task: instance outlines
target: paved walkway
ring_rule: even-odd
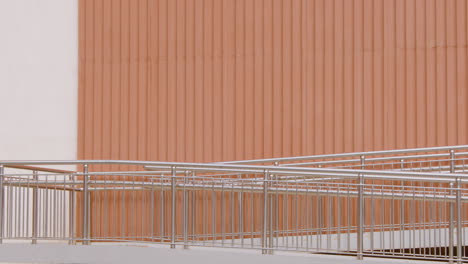
[[[36,245],[20,244],[6,244],[0,245],[0,263],[67,263],[71,264],[84,263],[114,263],[118,264],[137,263],[169,263],[174,264],[181,263],[226,264],[245,264],[252,263],[259,264],[263,263],[267,264],[327,264],[325,263],[336,264],[340,263],[347,264],[373,264],[396,263],[412,263],[416,264],[431,263],[435,262],[416,261],[406,260],[396,260],[376,258],[366,258],[362,261],[356,260],[355,257],[322,255],[290,252],[276,252],[275,255],[261,255],[258,250],[216,249],[218,248],[192,248],[187,250],[179,249],[170,249],[166,246],[161,245],[131,244],[122,245],[110,244],[96,244],[89,246],[75,245],[77,246],[70,246],[63,244],[57,244],[45,243]]]

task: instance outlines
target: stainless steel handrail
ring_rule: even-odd
[[[240,164],[270,163],[279,162],[286,162],[307,160],[328,159],[338,158],[359,157],[363,156],[365,157],[369,156],[390,155],[426,152],[434,152],[456,150],[468,149],[468,145],[457,145],[453,146],[433,147],[425,148],[421,148],[399,149],[379,151],[357,152],[344,153],[336,154],[324,154],[320,155],[300,156],[293,157],[273,158],[261,159],[245,160],[229,161],[221,162],[219,163]]]
[[[217,163],[195,163],[173,162],[150,162],[132,161],[110,160],[79,160],[75,161],[0,161],[0,165],[6,166],[11,165],[73,165],[85,164],[128,165],[142,165],[149,170],[153,170],[168,169],[175,166],[177,170],[188,171],[194,170],[217,171],[253,173],[260,173],[265,170],[269,170],[271,174],[292,173],[304,172],[317,173],[334,173],[355,175],[359,173],[362,173],[371,177],[371,175],[403,176],[422,178],[428,179],[441,177],[454,178],[458,177],[463,179],[468,178],[468,175],[464,174],[448,173],[437,173],[437,174],[421,172],[392,171],[380,170],[368,170],[346,169],[320,168],[298,167],[265,166],[255,165],[241,165]]]
[[[0,243],[5,240],[30,238],[33,243],[43,239],[61,239],[86,244],[96,241],[136,241],[168,244],[173,248],[181,244],[185,248],[191,245],[250,248],[258,249],[267,254],[275,250],[288,250],[314,252],[330,252],[355,255],[359,258],[370,256],[440,259],[459,262],[468,260],[461,249],[468,234],[468,224],[463,213],[468,207],[468,175],[464,173],[468,152],[454,152],[468,146],[445,147],[376,152],[354,153],[219,163],[169,162],[109,160],[0,161]],[[407,171],[403,163],[387,168],[374,169],[366,163],[399,159],[429,160],[426,165],[419,161],[412,164],[416,170]],[[325,159],[334,159],[328,165],[351,162],[355,168],[325,167],[300,167],[304,165],[320,165],[321,161],[279,165],[278,162]],[[35,167],[31,165],[83,165],[84,170],[76,172]],[[113,171],[91,171],[92,165],[120,165]],[[421,154],[387,157],[371,157],[385,154],[395,154],[447,151],[447,153]],[[32,173],[10,173],[4,169],[15,167]],[[251,164],[275,162],[271,165]],[[346,157],[358,157],[353,159],[339,160]],[[27,195],[35,197],[31,203]],[[426,252],[429,247],[436,253]],[[425,171],[433,166],[434,171]],[[31,225],[35,230],[28,230]]]
[[[432,152],[456,150],[468,149],[468,145],[460,145],[456,146],[450,146],[426,148],[421,148],[401,149],[380,151],[358,152],[349,153],[331,154],[318,155],[277,158],[261,159],[247,160],[231,161],[215,162],[215,164],[221,163],[222,164],[239,164],[262,163],[287,162],[289,161],[312,160],[321,159],[342,158],[351,157],[372,156],[396,154],[418,153],[423,152]],[[115,164],[128,165],[156,165],[161,162],[130,160],[53,160],[49,161],[33,160],[23,160],[19,161],[11,160],[2,160],[0,163],[6,166],[13,165],[68,165],[91,164],[107,164],[111,165]],[[418,157],[417,155],[411,157]]]

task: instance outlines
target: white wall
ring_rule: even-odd
[[[78,11],[77,0],[0,0],[0,160],[57,159],[76,159],[77,145],[77,118],[78,24]]]

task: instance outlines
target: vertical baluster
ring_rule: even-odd
[[[155,205],[154,207],[155,194],[154,183],[154,179],[152,176],[150,179],[151,183],[150,202],[150,234],[151,232],[150,238],[151,236],[151,241],[154,242],[154,227],[155,223],[154,218],[154,211]]]
[[[90,243],[89,238],[90,240],[90,226],[89,228],[90,220],[90,209],[89,192],[88,187],[89,183],[88,166],[87,164],[84,164],[83,169],[83,244],[85,245],[89,245]]]
[[[267,236],[268,226],[268,170],[264,171],[263,192],[263,196],[264,194],[263,201],[263,222],[262,241],[262,254],[267,254],[268,252],[268,240]]]
[[[171,241],[170,248],[174,249],[175,247],[176,233],[175,235],[176,230],[175,226],[176,210],[176,167],[172,166],[171,186],[171,193],[172,197],[171,202]]]
[[[358,215],[358,223],[357,244],[357,258],[360,260],[364,259],[363,258],[363,242],[364,236],[363,238],[364,232],[364,197],[363,193],[364,177],[362,173],[359,173],[358,178]]]
[[[38,177],[38,173],[37,171],[33,171],[33,180],[35,183],[35,187],[33,187],[33,197],[32,220],[32,244],[37,244],[37,240],[38,220],[38,194],[37,185]]]
[[[75,176],[73,175],[72,174],[71,178],[73,182],[71,186],[71,190],[69,194],[69,244],[71,245],[75,244],[74,238],[75,232],[75,192],[74,190],[76,186],[74,184]]]
[[[462,263],[463,250],[462,245],[462,229],[461,208],[462,204],[461,199],[461,179],[457,176],[456,181],[455,203],[457,215],[456,223],[457,251],[457,263]],[[450,150],[450,173],[455,173],[455,154],[454,150]],[[452,218],[453,216],[453,207],[452,209]]]
[[[449,201],[449,263],[453,263],[454,253],[454,222],[453,224],[454,218],[454,204],[452,198],[451,198],[447,201]],[[453,196],[453,191],[454,185],[452,181],[449,185],[450,191],[449,189],[450,195],[451,196]]]
[[[461,206],[462,208],[461,193],[461,179],[458,177],[456,181],[456,200],[457,220],[457,226],[456,230],[457,238],[457,263],[462,263],[463,252],[462,235],[463,230],[462,227],[462,213]]]
[[[184,183],[183,200],[183,229],[184,245],[184,249],[188,249],[188,200],[188,196],[186,188],[187,186],[188,178],[190,174],[188,171],[186,171],[184,179]]]

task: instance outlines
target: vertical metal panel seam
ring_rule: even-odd
[[[220,8],[223,15],[221,17],[221,26],[220,39],[221,45],[220,43],[221,51],[220,50],[221,57],[221,61],[222,69],[220,72],[220,78],[221,78],[220,82],[223,86],[225,77],[224,71],[225,57],[226,52],[224,46],[224,25],[225,21],[224,10],[224,0],[221,1],[221,6]],[[225,149],[224,144],[225,140],[224,140],[226,132],[224,128],[223,121],[221,120],[219,125],[220,127],[220,132],[221,136],[220,143],[220,155],[222,159],[225,159]],[[222,101],[223,102],[225,94],[221,86],[220,89],[220,97],[219,97]],[[222,113],[225,111],[224,103],[222,103],[220,109]],[[221,117],[223,118],[224,117],[221,113]],[[214,100],[216,100],[215,97]]]
[[[408,46],[407,27],[407,10],[406,6],[407,2],[403,1],[401,4],[401,11],[402,23],[401,27],[402,31],[402,61],[401,61],[404,70],[401,72],[402,84],[401,89],[400,87],[401,105],[404,110],[402,113],[406,113],[408,111],[407,100],[407,93],[408,81],[407,77],[408,67],[408,61],[407,50]],[[407,116],[400,113],[400,118],[403,128],[401,132],[401,146],[404,147],[407,141],[407,130],[408,126],[407,121]]]
[[[239,28],[238,11],[238,5],[241,0],[232,0],[235,2],[233,4],[234,6],[232,10],[234,23],[233,24],[232,35],[234,38],[232,42],[233,44],[233,50],[232,54],[233,58],[233,87],[233,103],[232,107],[233,113],[233,122],[231,122],[232,137],[231,138],[230,143],[232,146],[232,152],[231,154],[233,159],[237,159],[238,154],[242,152],[242,144],[239,144],[238,136],[239,132],[237,126],[241,127],[242,121],[237,121],[237,116],[241,110],[238,106],[239,100],[237,92],[241,92],[245,88],[241,85],[242,81],[237,79],[240,72],[238,69],[241,59],[237,52],[238,48],[237,37],[237,32]]]
[[[151,91],[151,81],[150,81],[152,73],[152,63],[150,50],[151,44],[151,18],[150,13],[151,9],[150,0],[146,0],[146,16],[147,20],[145,21],[146,25],[146,31],[145,33],[147,37],[146,40],[146,52],[145,65],[147,66],[146,85],[145,90],[146,88],[146,99],[145,118],[146,128],[144,132],[145,136],[143,141],[146,142],[147,146],[144,153],[145,160],[150,160],[150,155],[149,150],[151,147],[152,140],[149,136],[150,122],[150,117],[153,110],[150,106],[150,99],[152,94]]]
[[[371,72],[370,91],[371,105],[370,110],[371,108],[371,116],[372,124],[370,124],[370,134],[371,139],[369,144],[371,149],[375,149],[376,143],[375,131],[376,115],[376,107],[375,92],[376,94],[375,83],[376,75],[375,73],[376,69],[375,58],[378,51],[375,46],[375,38],[377,37],[375,33],[375,4],[376,0],[372,0],[370,9],[371,11],[370,18],[371,16],[371,54],[370,58]]]
[[[424,26],[423,31],[424,29],[424,55],[423,53],[424,66],[423,75],[424,85],[423,89],[422,89],[424,93],[424,97],[422,101],[423,104],[428,101],[428,99],[427,90],[425,90],[427,86],[428,73],[427,66],[427,47],[429,42],[428,40],[427,31],[428,25],[426,24],[427,18],[427,2],[423,0],[423,7],[424,5],[423,11]],[[429,129],[427,123],[428,118],[427,113],[427,112],[424,108],[423,116],[424,114],[424,124],[422,128],[419,128],[423,130],[422,135],[423,133],[425,138],[422,144],[423,145],[425,146],[428,145],[428,131]]]
[[[438,36],[441,32],[438,32],[438,9],[437,2],[438,1],[434,0],[434,32],[435,38],[434,43],[435,41],[434,47],[435,51],[434,58],[435,63],[435,67],[434,72],[435,70],[434,79],[435,95],[434,106],[436,110],[435,122],[435,140],[436,144],[440,144],[439,137],[439,131],[438,127],[440,126],[440,121],[438,118],[438,99],[437,101],[438,93],[438,87],[439,79],[438,72],[439,50],[439,43]]]
[[[329,125],[332,132],[328,137],[330,138],[330,150],[328,151],[334,152],[336,151],[335,140],[337,136],[337,132],[335,128],[334,120],[336,120],[336,103],[335,105],[336,99],[336,82],[335,73],[336,75],[335,68],[335,60],[336,52],[335,45],[336,37],[335,39],[336,31],[336,18],[335,1],[330,1],[331,9],[331,27],[332,31],[331,38],[332,46],[330,47],[331,51],[330,50],[331,55],[330,62],[330,69],[333,70],[329,73],[331,77],[330,84],[330,99],[329,99],[332,103],[330,107],[331,112],[330,115]],[[333,138],[329,137],[333,134]]]
[[[129,0],[128,5],[128,22],[127,42],[128,47],[127,54],[127,61],[128,65],[126,70],[127,72],[127,81],[125,90],[126,96],[126,121],[127,125],[125,126],[126,136],[125,143],[127,144],[126,151],[126,155],[127,159],[130,159],[131,149],[131,133],[130,131],[132,128],[130,124],[131,114],[130,116],[131,110],[131,95],[130,91],[131,87],[131,74],[132,60],[131,53],[132,55],[131,41],[132,39],[131,34],[132,30],[131,25],[131,20],[132,14],[131,16],[132,6],[130,0]]]
[[[300,76],[300,87],[301,103],[300,110],[301,108],[300,117],[300,122],[301,126],[300,133],[300,140],[301,142],[299,152],[301,153],[305,153],[308,147],[308,141],[307,132],[306,127],[307,129],[306,116],[307,109],[305,106],[304,102],[307,98],[305,78],[303,72],[306,71],[307,73],[307,67],[305,67],[307,60],[307,56],[304,52],[304,46],[305,48],[304,42],[307,38],[307,32],[304,26],[305,22],[305,16],[302,14],[308,9],[304,7],[304,0],[300,0],[300,34],[301,38],[300,39],[300,63],[301,67]]]
[[[104,95],[104,69],[105,65],[104,46],[104,22],[105,24],[104,17],[104,1],[102,1],[101,4],[101,13],[100,15],[102,20],[101,27],[101,48],[100,46],[101,52],[101,65],[100,70],[102,75],[100,81],[101,81],[100,85],[101,87],[100,98],[98,98],[100,102],[99,102],[101,110],[100,111],[101,115],[100,120],[100,131],[98,131],[99,135],[98,139],[99,138],[106,140],[103,138],[104,122],[103,116],[104,114],[104,106],[105,108],[104,100],[105,96]],[[100,141],[99,144],[98,153],[99,151],[99,157],[101,157],[102,158],[104,150],[104,145],[103,141]]]
[[[468,32],[467,34],[468,28],[468,17],[467,19],[468,13],[468,4],[465,0],[465,17],[464,15],[465,21],[465,38],[464,42],[465,54],[465,72],[464,74],[465,78],[464,83],[465,81],[465,86],[468,85]],[[461,105],[464,105],[465,114],[468,109],[467,105],[466,107],[466,102],[468,102],[468,93],[465,89],[465,98],[462,98],[466,101]],[[464,121],[465,125],[464,129],[465,135],[467,131],[468,133],[468,123],[465,117]],[[465,142],[466,140],[466,135],[464,140]],[[457,142],[460,144],[463,142]]]
[[[354,94],[356,93],[355,80],[355,66],[354,68],[355,60],[355,29],[354,25],[355,17],[355,10],[356,0],[352,0],[350,12],[351,21],[352,23],[350,26],[351,34],[352,38],[350,42],[350,43],[352,54],[350,55],[351,59],[350,65],[351,67],[351,80],[350,84],[352,93],[352,98],[350,98],[350,105],[351,105],[350,109],[354,112],[355,106]],[[355,124],[356,119],[355,115],[352,115],[351,122],[351,128],[349,132],[350,133],[352,133],[351,142],[352,149],[356,149],[355,133],[356,129],[355,127],[356,123]]]
[[[94,150],[95,142],[94,137],[94,133],[95,128],[94,123],[94,117],[97,117],[96,112],[96,107],[94,104],[94,95],[96,88],[95,82],[94,77],[95,79],[96,63],[96,40],[95,35],[96,28],[96,24],[95,5],[90,6],[92,16],[91,29],[90,35],[91,35],[92,54],[91,63],[92,67],[91,68],[90,81],[92,85],[90,85],[91,90],[89,94],[90,94],[90,100],[91,104],[90,117],[93,117],[93,119],[89,120],[90,127],[91,127],[90,131],[90,135],[89,139],[90,143],[88,146],[90,155],[95,155]]]
[[[84,134],[85,128],[84,123],[84,119],[85,99],[84,101],[85,93],[84,75],[85,71],[85,59],[84,61],[85,49],[84,44],[85,40],[85,36],[84,31],[85,27],[84,25],[86,20],[84,19],[85,13],[84,1],[78,1],[78,11],[79,23],[78,21],[79,38],[78,42],[79,48],[79,55],[78,59],[79,63],[78,70],[78,83],[79,87],[78,94],[78,140],[78,147],[77,151],[78,157],[84,156]]]
[[[134,154],[137,160],[142,158],[139,156],[140,150],[138,149],[140,146],[139,142],[142,140],[139,132],[141,128],[140,115],[144,115],[144,113],[140,113],[139,108],[139,104],[143,102],[138,102],[140,98],[141,91],[140,80],[140,73],[141,69],[140,66],[141,60],[140,37],[140,29],[141,27],[139,19],[140,19],[140,9],[141,1],[137,0],[135,13],[137,14],[135,20],[137,21],[136,26],[136,38],[135,43],[136,49],[136,59],[135,63],[136,71],[136,89],[134,97],[136,97],[137,103],[134,107],[135,107],[136,116],[135,117],[136,128],[137,130],[135,134],[135,139],[133,145],[137,148]],[[133,89],[131,86],[129,90]]]

